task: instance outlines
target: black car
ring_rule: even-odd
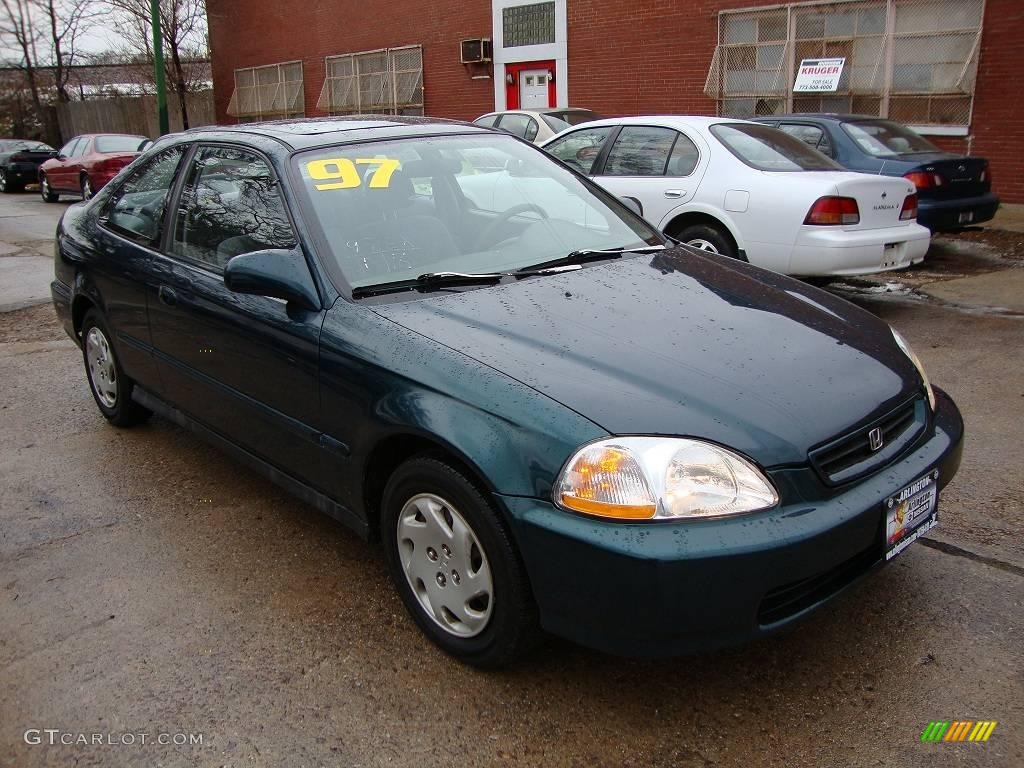
[[[796,114],[755,118],[759,122],[775,126],[803,140],[850,170],[907,178],[916,185],[918,197],[918,223],[934,231],[955,231],[993,219],[999,205],[999,199],[991,190],[991,177],[988,161],[980,157],[959,155],[942,150],[909,128],[897,122],[870,116],[823,114]]]
[[[48,145],[38,141],[15,139],[0,139],[0,192],[13,193],[24,191],[26,184],[37,184],[39,166],[45,161],[55,156],[57,152]]]
[[[963,425],[954,401],[929,383],[919,361],[898,333],[866,311],[806,284],[726,257],[675,245],[609,193],[537,148],[513,136],[463,123],[415,118],[314,119],[198,129],[159,140],[90,201],[68,207],[59,225],[53,299],[64,328],[82,349],[86,378],[100,413],[115,426],[134,425],[157,412],[200,434],[366,537],[381,541],[395,586],[420,629],[443,649],[470,663],[489,667],[507,662],[534,644],[542,629],[608,651],[637,656],[665,655],[742,641],[794,623],[900,552],[936,523],[938,494],[960,465]]]

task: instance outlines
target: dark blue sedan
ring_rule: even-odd
[[[760,118],[756,121],[774,126],[804,141],[851,170],[906,178],[916,184],[918,197],[918,223],[936,232],[957,231],[992,219],[999,206],[999,199],[991,190],[991,176],[987,159],[979,157],[958,155],[944,151],[902,124],[889,120],[867,116],[824,114],[796,114]]]
[[[963,425],[954,401],[929,383],[920,362],[900,334],[862,309],[798,281],[725,257],[675,245],[596,184],[517,137],[461,123],[388,117],[297,121],[194,130],[158,141],[89,202],[68,207],[58,228],[53,302],[67,332],[81,346],[85,377],[102,417],[117,427],[135,426],[156,412],[200,434],[365,537],[381,541],[395,588],[424,634],[458,659],[484,667],[506,663],[532,646],[543,629],[594,647],[630,655],[662,655],[746,640],[794,623],[900,552],[937,523],[938,494],[959,466]]]

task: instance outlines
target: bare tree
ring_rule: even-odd
[[[159,18],[168,84],[178,99],[184,129],[189,127],[186,99],[187,94],[196,89],[193,72],[186,64],[189,59],[206,56],[206,12],[204,0],[159,0]],[[149,62],[153,60],[151,29],[151,6],[149,0],[106,0],[111,7],[123,13],[128,23],[121,30],[130,45],[135,51],[144,52]]]
[[[0,39],[18,54],[15,66],[23,72],[33,108],[48,140],[52,143],[60,143],[59,128],[49,104],[54,96],[58,102],[71,101],[67,88],[70,71],[78,52],[78,42],[94,21],[99,10],[95,0],[0,0]]]

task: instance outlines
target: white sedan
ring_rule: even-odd
[[[593,179],[617,196],[636,201],[646,219],[670,235],[693,246],[746,260],[753,264],[795,276],[833,276],[866,274],[908,267],[923,260],[930,241],[930,231],[916,223],[917,201],[914,185],[905,179],[849,172],[803,142],[769,126],[727,118],[652,116],[600,120],[564,131],[542,145],[546,151]]]

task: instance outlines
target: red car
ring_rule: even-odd
[[[39,170],[40,191],[44,202],[57,202],[61,193],[78,195],[87,200],[113,178],[122,168],[130,163],[151,141],[143,136],[116,134],[84,134],[74,138],[62,147],[55,157],[43,163]]]

